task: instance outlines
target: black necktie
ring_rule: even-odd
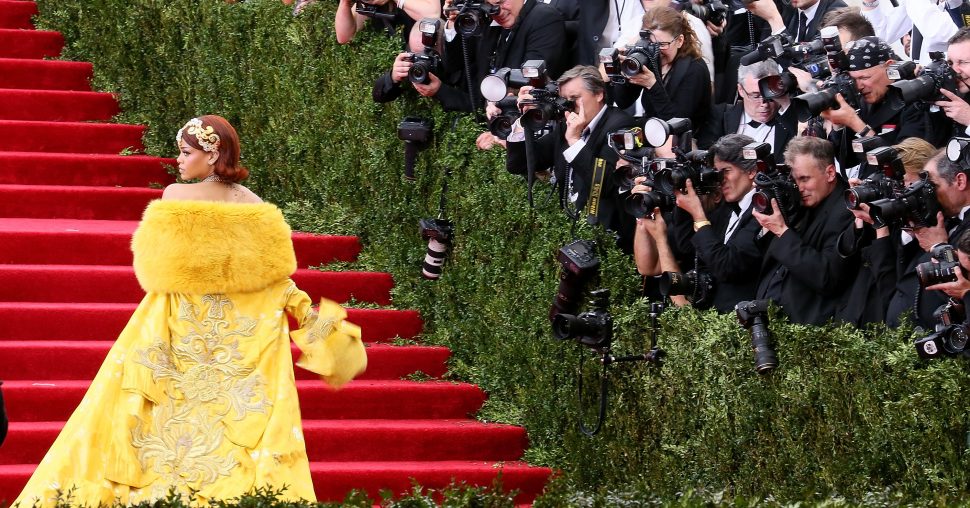
[[[589,127],[585,127],[581,134],[581,140],[585,142],[589,137],[591,131]]]
[[[954,229],[960,225],[962,221],[958,215],[953,217],[945,218],[944,223],[945,229],[949,232],[953,231]]]
[[[750,120],[748,123],[749,126],[756,129],[760,127],[761,125],[774,126],[776,122],[777,121],[773,118],[763,123],[754,120]]]
[[[741,208],[739,202],[735,202],[731,203],[729,201],[728,205],[733,212],[739,217],[740,217],[741,213]]]
[[[797,38],[798,42],[806,42],[806,36],[808,20],[806,15],[804,11],[799,12],[799,25],[798,29]]]

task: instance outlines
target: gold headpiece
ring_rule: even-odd
[[[185,131],[190,135],[194,135],[198,143],[205,152],[218,152],[220,144],[220,136],[214,132],[213,126],[204,127],[201,119],[197,118],[193,118],[186,123],[178,132],[176,137],[176,141],[179,146],[182,142],[183,131]]]

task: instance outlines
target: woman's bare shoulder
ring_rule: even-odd
[[[240,184],[236,184],[235,187],[239,192],[237,196],[239,202],[246,203],[261,203],[263,202],[261,198],[246,187]]]
[[[168,199],[180,199],[184,198],[187,194],[189,185],[187,184],[174,183],[167,186],[164,190],[161,199],[165,200]]]

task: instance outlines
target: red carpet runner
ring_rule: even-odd
[[[145,205],[160,195],[159,187],[173,180],[162,166],[175,161],[146,156],[120,156],[120,151],[141,149],[142,126],[104,123],[119,111],[113,95],[89,91],[90,64],[42,59],[59,56],[63,41],[61,34],[34,30],[30,20],[38,8],[32,1],[0,0],[0,373],[11,422],[8,438],[0,449],[0,506],[7,506],[18,493],[74,409],[109,348],[143,294],[132,275],[129,239]],[[423,326],[417,312],[380,309],[351,309],[351,320],[361,325],[371,358],[368,371],[342,391],[332,392],[307,372],[296,369],[306,438],[317,496],[322,500],[341,500],[351,488],[366,489],[376,500],[379,490],[409,491],[413,479],[423,486],[441,488],[454,480],[488,486],[500,472],[504,487],[521,491],[517,501],[528,504],[542,488],[550,471],[517,462],[527,442],[523,428],[481,423],[471,418],[486,398],[478,387],[461,383],[405,380],[416,371],[436,379],[444,373],[449,350],[439,347],[388,345],[393,337],[414,338]],[[392,281],[388,273],[326,272],[302,269],[293,278],[311,296],[389,304]],[[355,259],[360,249],[357,238],[293,234],[300,267]]]

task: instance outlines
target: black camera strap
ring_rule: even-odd
[[[597,224],[599,221],[600,201],[606,176],[606,160],[602,158],[596,158],[594,162],[592,185],[588,199],[586,209],[588,214],[587,221],[591,224]]]

